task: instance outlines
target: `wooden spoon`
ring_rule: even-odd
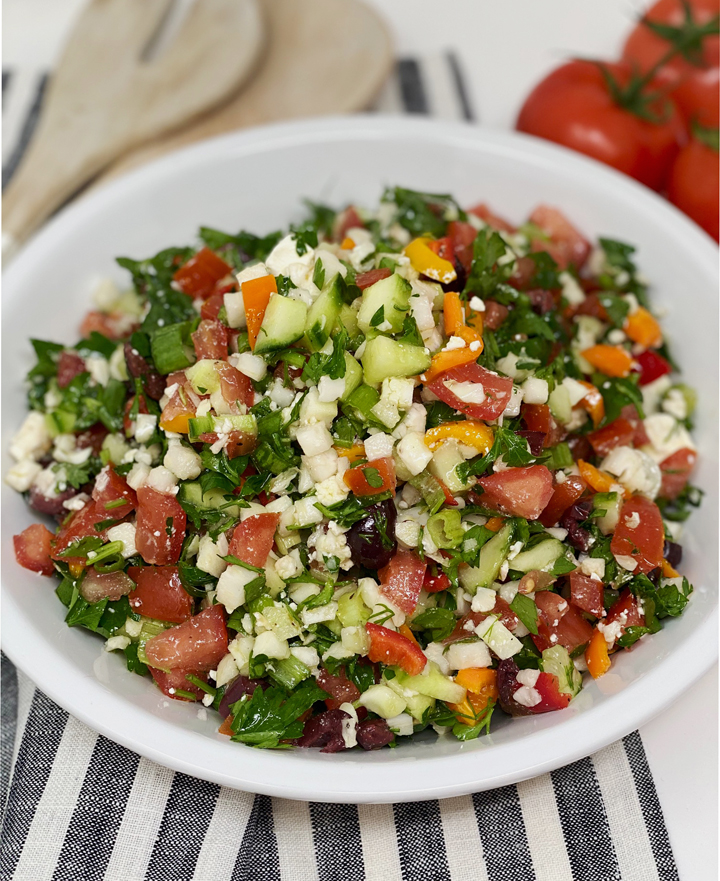
[[[176,149],[206,138],[248,126],[295,118],[353,112],[366,108],[380,89],[392,66],[393,56],[391,39],[383,21],[371,8],[356,0],[262,0],[270,35],[265,56],[260,69],[235,99],[183,130],[136,150],[119,160],[101,178],[100,183]]]
[[[154,60],[143,60],[143,52],[169,11],[173,0],[92,0],[80,17],[53,76],[35,135],[3,198],[3,252],[13,249],[80,187],[120,155],[146,141],[170,131],[227,99],[247,79],[260,55],[266,31],[259,0],[203,0],[193,5],[170,46]]]

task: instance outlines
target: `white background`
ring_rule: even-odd
[[[614,58],[619,53],[624,37],[644,4],[627,0],[399,0],[367,0],[384,14],[393,32],[398,54],[408,56],[455,50],[466,76],[472,105],[480,124],[498,128],[511,128],[525,95],[537,80],[567,56]],[[695,685],[674,705],[641,730],[678,865],[681,881],[710,881],[717,878],[717,707],[718,681],[716,668]],[[77,11],[84,5],[84,0],[5,0],[3,7],[3,67],[50,68]]]

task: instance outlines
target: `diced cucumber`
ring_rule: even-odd
[[[384,336],[379,336],[366,342],[362,360],[365,382],[370,385],[377,385],[387,378],[392,377],[406,377],[418,375],[429,368],[431,361],[431,356],[425,348],[405,343],[401,343]]]
[[[549,571],[558,558],[565,553],[565,545],[557,539],[548,538],[531,549],[520,553],[510,561],[510,568],[516,571],[526,573],[532,570]]]
[[[178,500],[182,503],[188,504],[202,511],[223,510],[231,517],[238,517],[240,513],[240,508],[226,499],[222,491],[218,488],[213,488],[203,492],[200,481],[188,481],[180,484],[178,495]]]
[[[342,278],[339,273],[323,289],[308,311],[305,326],[305,343],[311,351],[317,351],[324,346],[337,322],[343,303],[341,288]]]
[[[502,660],[513,656],[522,650],[523,645],[520,641],[501,621],[498,615],[490,615],[479,623],[475,629],[477,633],[486,645]]]
[[[569,694],[573,697],[578,694],[582,687],[582,676],[576,668],[565,647],[556,645],[542,651],[541,669],[545,672],[555,675],[558,679],[560,692]]]
[[[449,439],[440,444],[433,452],[433,457],[428,466],[428,470],[440,481],[444,484],[451,493],[457,493],[467,488],[467,484],[462,481],[458,475],[457,466],[462,464],[465,460],[457,442],[453,439]]]
[[[409,282],[395,273],[363,290],[362,301],[358,314],[358,327],[366,336],[371,331],[376,332],[376,328],[386,322],[390,325],[390,332],[395,333],[402,331],[404,320],[409,311],[409,301],[412,289]],[[376,316],[382,308],[382,318],[379,322]],[[371,323],[375,320],[375,326]]]
[[[390,718],[404,711],[406,704],[406,700],[386,685],[380,684],[376,684],[369,687],[366,691],[362,693],[357,703],[365,707],[372,712],[384,718]]]
[[[351,593],[342,595],[338,600],[338,611],[337,616],[343,627],[358,626],[365,623],[369,618],[372,611],[364,602],[362,598],[361,592],[358,590]]]
[[[121,464],[123,457],[129,448],[123,437],[119,434],[111,433],[105,436],[102,446],[101,453],[101,458],[104,464],[111,462],[115,465]]]
[[[416,693],[402,684],[396,676],[395,678],[388,680],[383,679],[383,683],[397,693],[400,697],[404,699],[407,705],[406,709],[419,723],[428,709],[435,706],[435,698],[422,694]]]
[[[186,371],[186,376],[196,393],[201,395],[212,394],[220,389],[220,377],[217,366],[226,362],[209,359],[202,359],[190,367]]]
[[[293,689],[301,682],[309,677],[311,673],[308,667],[292,655],[290,657],[269,663],[267,666],[267,671],[273,680],[282,686],[288,689]]]
[[[345,389],[341,397],[341,401],[347,401],[355,390],[361,385],[363,376],[362,369],[360,365],[352,355],[346,352],[345,357],[346,372],[345,373]]]
[[[553,391],[549,394],[548,403],[553,416],[559,423],[566,424],[572,419],[572,409],[570,397],[568,390],[562,385],[557,385]]]
[[[483,546],[480,552],[479,565],[475,567],[461,568],[459,572],[460,582],[464,589],[474,595],[479,587],[490,587],[497,577],[509,551],[513,532],[512,524],[505,524],[498,533]]]
[[[290,639],[300,634],[300,628],[292,618],[287,608],[284,604],[280,603],[266,608],[263,614],[270,628],[279,639]]]
[[[254,352],[257,355],[275,351],[289,346],[304,336],[308,311],[306,304],[299,300],[273,293],[270,298],[257,339]]]
[[[466,689],[442,673],[436,664],[429,662],[424,673],[414,676],[410,676],[401,670],[396,672],[396,677],[402,687],[414,690],[420,694],[450,703],[458,703],[464,699],[466,694]]]
[[[412,486],[420,492],[427,507],[430,515],[436,513],[445,502],[445,494],[438,480],[427,469],[418,475],[410,477],[409,482]]]
[[[355,337],[358,333],[358,316],[357,310],[346,304],[342,305],[338,318],[337,323],[338,330],[343,327],[351,338]]]
[[[595,519],[599,529],[605,535],[613,533],[619,521],[620,512],[622,501],[620,494],[616,492],[609,493],[598,493],[593,496],[593,509],[590,515],[591,518]]]
[[[200,436],[207,433],[227,434],[231,431],[239,431],[249,435],[257,435],[257,425],[255,417],[251,414],[241,415],[232,414],[220,416],[206,416],[189,419],[189,432],[188,437],[191,443],[197,442]]]

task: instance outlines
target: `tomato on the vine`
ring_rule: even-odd
[[[575,60],[559,67],[538,84],[528,97],[519,114],[516,126],[518,130],[556,142],[597,159],[655,189],[663,186],[673,160],[685,138],[683,122],[674,104],[658,92],[654,83],[644,84],[633,73],[630,64],[583,61]]]
[[[720,240],[720,155],[718,151],[718,129],[704,130],[695,125],[694,130],[695,136],[681,151],[672,167],[668,184],[668,198],[716,240]]]

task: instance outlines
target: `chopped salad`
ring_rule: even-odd
[[[169,248],[146,260],[117,259],[132,279],[125,290],[103,281],[75,346],[32,340],[37,359],[28,377],[30,412],[9,449],[15,461],[5,480],[57,526],[35,523],[13,539],[18,562],[29,570],[61,578],[55,592],[67,610],[65,622],[100,634],[133,673],[151,678],[164,695],[219,712],[220,732],[254,747],[380,748],[429,728],[465,741],[486,734],[500,715],[520,716],[564,709],[590,678],[604,676],[616,655],[647,639],[687,605],[693,588],[680,573],[682,524],[702,494],[687,482],[697,457],[690,433],[696,394],[674,376],[675,367],[629,245],[602,237],[594,247],[557,209],[541,205],[517,228],[481,205],[464,212],[452,197],[396,188],[387,189],[375,212],[352,206],[341,211],[310,203],[306,221],[266,237],[201,228],[197,246]]]

